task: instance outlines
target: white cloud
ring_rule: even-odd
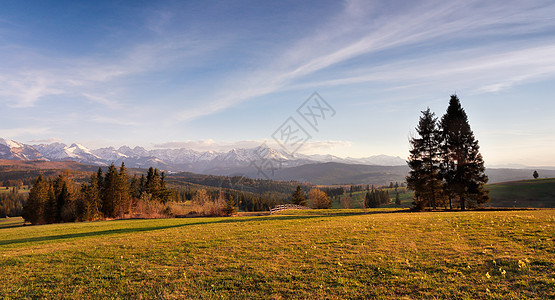
[[[33,127],[20,127],[22,128],[0,129],[0,137],[7,138],[15,138],[24,135],[43,135],[47,134],[50,130],[49,128],[41,127],[37,128]]]
[[[46,144],[50,144],[60,142],[62,142],[62,139],[60,138],[49,138],[47,139],[34,139],[29,141],[29,143],[35,143]]]
[[[273,140],[245,140],[233,142],[216,141],[212,139],[205,140],[196,140],[174,141],[167,142],[153,145],[155,148],[172,149],[176,149],[180,148],[191,149],[199,151],[206,151],[210,150],[217,151],[228,151],[232,149],[252,148],[264,145],[277,149],[280,148],[279,144]],[[316,140],[309,140],[303,144],[301,148],[299,149],[301,153],[309,154],[326,152],[331,149],[339,147],[349,147],[353,144],[349,141],[326,140],[322,141]]]

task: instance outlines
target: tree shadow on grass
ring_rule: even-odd
[[[61,240],[79,238],[93,237],[122,234],[146,232],[199,225],[220,224],[229,224],[238,223],[283,220],[290,220],[337,217],[353,215],[361,215],[380,214],[402,212],[402,211],[364,211],[362,212],[328,213],[299,215],[276,215],[256,217],[225,218],[217,220],[212,220],[193,222],[188,222],[180,224],[159,226],[141,227],[132,227],[106,230],[87,232],[64,234],[36,237],[15,239],[0,241],[0,246],[27,243],[33,243],[40,242]],[[128,221],[130,220],[116,220],[108,222],[115,222]]]
[[[315,218],[320,216],[270,216],[272,217],[248,218],[232,218],[220,220],[192,222],[188,223],[161,226],[139,227],[132,227],[106,230],[98,231],[64,234],[46,236],[25,238],[15,239],[0,241],[0,246],[18,244],[61,240],[79,238],[93,237],[122,234],[146,232],[175,228],[199,225],[203,225],[223,223],[240,223],[244,222],[267,221],[279,219],[283,220],[300,219]],[[130,221],[128,220],[116,220],[111,222]]]
[[[0,218],[0,229],[4,229],[11,228],[19,227],[23,226],[24,222],[22,218],[18,217],[14,217],[16,218]]]

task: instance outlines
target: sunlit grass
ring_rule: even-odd
[[[555,297],[555,229],[555,210],[480,212],[417,213],[399,212],[393,209],[373,210],[292,211],[277,215],[234,218],[203,218],[113,221],[16,227],[1,227],[5,222],[18,223],[13,219],[0,221],[0,298],[103,298],[107,297],[152,298],[367,298],[484,298],[511,299]]]

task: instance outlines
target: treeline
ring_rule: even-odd
[[[289,199],[289,195],[281,192],[272,192],[268,191],[261,194],[231,189],[224,189],[213,187],[188,186],[186,187],[181,186],[173,189],[172,198],[177,202],[193,201],[194,198],[200,190],[204,190],[207,196],[210,201],[215,201],[221,198],[223,191],[225,199],[232,196],[237,203],[237,209],[247,212],[258,211],[266,211],[276,206],[276,205],[288,203]]]
[[[24,194],[19,193],[19,186],[14,186],[10,188],[6,188],[10,191],[6,192],[0,193],[0,218],[20,216],[22,214],[24,205],[28,197]]]
[[[167,180],[169,184],[176,186],[184,185],[185,183],[189,183],[203,186],[204,187],[212,187],[220,189],[243,191],[262,195],[269,192],[274,193],[278,193],[286,195],[290,195],[295,189],[298,183],[293,181],[278,181],[263,179],[254,179],[243,176],[226,176],[206,175],[183,172],[169,175]]]
[[[52,180],[39,175],[33,184],[23,211],[23,216],[25,220],[33,224],[40,224],[95,220],[109,218],[117,218],[132,214],[139,204],[153,202],[164,203],[169,200],[171,193],[166,186],[165,176],[164,172],[160,173],[157,169],[150,168],[146,176],[137,177],[135,174],[131,179],[123,162],[119,169],[112,164],[104,175],[100,167],[97,173],[91,176],[88,183],[77,184],[69,176],[61,174]]]

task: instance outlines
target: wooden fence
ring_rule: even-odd
[[[296,210],[307,209],[311,209],[308,207],[299,205],[291,204],[281,204],[283,205],[279,205],[271,209],[270,210],[270,214],[272,214],[276,212],[287,210]]]

